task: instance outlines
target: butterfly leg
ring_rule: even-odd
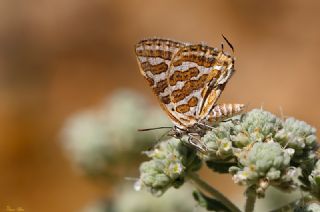
[[[225,119],[219,122],[224,123],[225,123],[230,121],[230,117],[229,119]]]
[[[213,129],[215,128],[204,123],[198,123],[198,125],[199,125],[212,130]]]
[[[198,135],[196,134],[189,133],[188,136],[189,136],[188,140],[188,144],[189,144],[193,147],[194,147],[199,151],[202,153],[206,153],[208,151],[208,147],[207,149],[206,145],[202,144],[200,139],[196,137]]]
[[[231,118],[226,119],[220,122],[226,122],[230,121],[234,124],[237,125],[241,123],[242,122],[245,115],[246,114],[240,114],[240,117],[239,118],[235,118],[235,119],[231,117]]]

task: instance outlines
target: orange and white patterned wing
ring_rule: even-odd
[[[217,77],[205,88],[203,101],[199,113],[199,119],[201,120],[206,118],[213,109],[220,95],[224,89],[228,81],[231,77],[235,71],[234,66],[234,59],[230,56],[226,54],[222,51],[220,51],[216,57],[215,60],[213,67],[213,72],[214,72],[218,71],[218,74],[214,75]]]
[[[171,119],[175,125],[181,128],[186,128],[181,121],[177,118],[173,112],[173,105],[171,102],[170,97],[171,91],[168,85],[168,79],[167,81],[169,67],[173,56],[179,49],[187,44],[170,40],[154,38],[155,39],[149,39],[143,40],[136,44],[135,49],[136,54],[141,73],[145,78],[152,89],[155,95],[157,96],[161,106]]]
[[[173,112],[177,118],[187,126],[189,127],[203,119],[207,116],[214,106],[219,96],[223,90],[228,80],[231,76],[234,70],[233,67],[233,58],[218,50],[201,44],[196,45],[190,45],[182,47],[174,56],[172,59],[169,70],[168,82],[171,93],[170,99],[173,104]]]

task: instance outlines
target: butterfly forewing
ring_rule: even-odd
[[[187,44],[175,41],[164,39],[156,39],[149,39],[143,40],[136,44],[135,49],[136,54],[141,73],[145,78],[155,94],[157,96],[161,106],[172,120],[176,126],[184,127],[180,120],[176,118],[172,111],[173,109],[173,105],[171,102],[170,97],[171,91],[168,85],[168,72],[171,61],[173,56],[179,49]]]

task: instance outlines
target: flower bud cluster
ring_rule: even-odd
[[[140,179],[137,181],[135,186],[138,191],[143,188],[149,191],[156,196],[161,196],[168,188],[173,187],[178,188],[184,183],[184,179],[188,172],[197,171],[201,166],[201,161],[196,154],[196,152],[183,144],[181,141],[174,138],[172,138],[158,144],[153,150],[146,152],[147,156],[152,159],[141,164],[140,169]]]
[[[294,176],[293,167],[290,167],[290,162],[292,155],[292,149],[286,149],[282,148],[280,144],[275,142],[270,141],[268,142],[259,142],[255,143],[249,148],[242,151],[237,155],[239,164],[239,166],[230,168],[230,171],[233,175],[233,179],[235,183],[248,185],[246,186],[256,185],[257,189],[257,193],[261,196],[263,196],[266,189],[270,184],[281,186],[281,184],[287,184],[293,181],[292,177]]]
[[[116,92],[104,103],[97,108],[79,112],[70,117],[66,122],[63,128],[62,135],[62,142],[67,154],[75,165],[81,169],[86,175],[93,176],[114,177],[117,173],[116,166],[119,167],[119,164],[126,164],[132,162],[132,158],[139,158],[140,152],[155,144],[155,136],[160,136],[163,132],[159,131],[141,132],[137,132],[137,129],[153,126],[165,126],[169,123],[158,108],[151,108],[145,99],[135,92],[128,90],[122,90]]]
[[[271,113],[260,109],[254,109],[254,110],[225,122],[221,122],[204,136],[202,142],[208,147],[209,153],[203,156],[203,159],[210,163],[216,161],[224,162],[228,161],[237,163],[237,166],[230,167],[229,171],[233,176],[234,182],[250,186],[254,185],[257,189],[257,193],[263,196],[266,189],[269,185],[277,186],[285,190],[291,190],[296,187],[294,181],[296,177],[298,167],[292,165],[294,160],[298,164],[302,164],[306,161],[310,161],[310,158],[316,150],[316,145],[317,141],[315,129],[304,122],[291,118],[284,120],[277,117]]]
[[[204,136],[202,140],[209,150],[208,154],[204,156],[206,160],[213,160],[230,158],[243,148],[256,142],[263,142],[271,140],[279,129],[282,127],[281,122],[277,117],[270,113],[262,110],[255,109],[250,112],[241,116],[235,117],[229,121],[222,122],[211,130]]]
[[[226,160],[233,156],[233,146],[231,136],[232,138],[232,129],[234,126],[232,122],[224,122],[226,123],[222,123],[207,133],[202,139],[202,141],[206,146],[208,150],[207,154],[204,154],[203,157],[206,160]]]
[[[314,196],[320,200],[320,160],[318,160],[315,165],[314,169],[309,176],[308,179],[310,183],[310,188],[311,192]]]
[[[293,118],[289,118],[285,120],[283,124],[283,128],[277,132],[275,136],[275,140],[281,144],[281,145],[286,147],[293,148],[295,151],[295,157],[299,157],[300,156],[307,151],[313,150],[317,142],[316,131],[316,129],[302,121],[297,120]]]

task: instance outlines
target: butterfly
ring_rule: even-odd
[[[143,39],[135,45],[135,51],[141,74],[142,74],[157,97],[161,107],[172,121],[174,126],[169,134],[180,139],[184,135],[190,135],[189,143],[194,146],[203,151],[206,149],[196,137],[203,136],[206,131],[216,124],[241,112],[244,108],[244,104],[216,104],[219,97],[234,72],[234,58],[223,51],[203,44],[193,44],[158,38]],[[226,40],[229,45],[233,48],[231,44]]]

